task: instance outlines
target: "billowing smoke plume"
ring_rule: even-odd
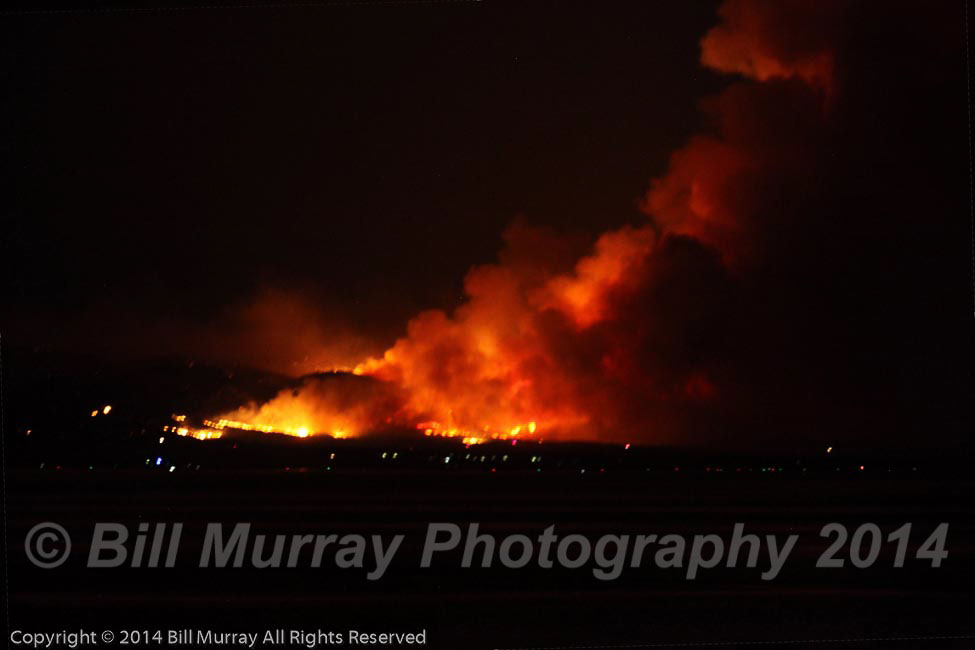
[[[771,21],[830,23],[803,5],[786,8],[731,2],[722,9],[723,22],[702,40],[702,63],[719,71],[744,73],[757,83],[733,87],[708,105],[717,122],[715,134],[699,136],[673,155],[669,172],[653,182],[643,204],[650,223],[608,232],[599,237],[592,252],[567,272],[538,265],[536,252],[557,246],[538,232],[515,227],[506,234],[507,246],[498,264],[472,269],[465,281],[468,302],[450,315],[438,310],[423,313],[410,322],[407,334],[380,358],[366,362],[356,370],[402,386],[407,396],[406,415],[431,422],[434,431],[512,433],[533,422],[543,436],[672,441],[696,419],[713,422],[735,390],[729,370],[734,333],[733,302],[737,283],[734,268],[751,263],[756,244],[749,200],[770,169],[781,168],[801,145],[796,138],[768,137],[751,98],[756,84],[775,79],[800,80],[788,93],[799,96],[801,110],[817,120],[832,77],[832,55],[823,42],[811,37],[797,50],[787,49]],[[777,15],[766,19],[772,7]]]
[[[718,10],[723,23],[708,32],[701,42],[703,64],[716,70],[727,73],[738,73],[758,81],[767,81],[777,79],[799,79],[812,86],[828,90],[833,85],[835,56],[834,49],[839,31],[844,24],[844,4],[834,2],[804,2],[800,0],[729,0]]]
[[[869,69],[860,51],[848,50],[840,27],[849,23],[850,4],[729,0],[720,9],[721,22],[701,39],[701,64],[714,71],[738,75],[732,86],[702,105],[710,127],[673,154],[666,174],[653,180],[641,204],[647,221],[602,234],[589,254],[573,262],[565,256],[570,247],[554,233],[521,224],[509,228],[498,263],[473,268],[465,278],[466,303],[451,314],[434,309],[410,320],[406,334],[381,356],[359,363],[355,373],[382,379],[402,392],[393,418],[434,435],[461,435],[474,438],[519,436],[672,443],[746,435],[751,438],[832,434],[831,418],[843,419],[848,429],[870,419],[879,396],[893,393],[865,380],[881,348],[873,328],[850,325],[846,320],[865,317],[871,301],[858,287],[872,285],[869,274],[848,272],[859,253],[854,247],[867,243],[881,267],[891,261],[877,236],[872,201],[895,177],[872,180],[862,164],[874,108],[864,106],[843,64],[858,66],[856,76]],[[285,398],[300,409],[315,401],[338,407],[316,389]]]

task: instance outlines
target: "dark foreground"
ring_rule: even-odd
[[[758,643],[774,641],[793,648],[975,648],[975,588],[975,524],[971,482],[963,473],[910,475],[863,472],[838,476],[784,472],[742,475],[703,473],[484,472],[459,469],[455,472],[411,470],[206,471],[169,473],[149,470],[10,470],[7,475],[10,612],[11,629],[46,631],[75,628],[148,631],[196,628],[235,632],[274,629],[426,632],[428,649],[632,647],[776,647]],[[460,552],[437,558],[431,568],[419,569],[421,549],[429,522],[480,523],[482,531],[536,537],[552,523],[560,534],[580,532],[594,541],[603,534],[718,534],[727,539],[738,521],[754,534],[801,535],[795,550],[777,579],[765,583],[756,569],[709,569],[690,582],[682,569],[627,568],[616,581],[595,580],[591,563],[580,569],[460,568]],[[327,561],[321,568],[197,568],[202,534],[208,522],[251,522],[256,533],[406,535],[390,571],[381,580],[367,581],[365,569],[339,569]],[[84,568],[94,522],[122,522],[134,531],[140,522],[184,522],[185,530],[176,568]],[[915,531],[904,568],[893,568],[893,545],[887,542],[871,568],[816,569],[813,564],[831,541],[819,537],[820,529],[829,522],[878,524],[885,535],[909,521]],[[59,568],[43,570],[28,564],[23,544],[27,530],[44,520],[62,523],[74,540],[72,557]],[[940,522],[950,522],[945,563],[938,569],[913,558],[917,547]]]

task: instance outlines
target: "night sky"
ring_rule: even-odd
[[[6,123],[9,233],[4,242],[6,304],[17,322],[59,321],[50,343],[83,318],[83,336],[126,335],[126,329],[161,318],[205,323],[266,289],[299,292],[327,311],[330,319],[388,345],[419,308],[456,306],[464,273],[472,264],[493,261],[505,226],[518,217],[589,237],[628,221],[643,221],[635,205],[653,174],[664,171],[669,154],[703,121],[694,108],[701,97],[718,87],[718,78],[697,66],[696,39],[715,21],[714,4],[623,6],[594,21],[590,10],[515,9],[460,3],[443,5],[298,8],[7,17],[3,48],[12,117]]]
[[[5,348],[121,362],[162,356],[244,364],[295,374],[380,353],[405,333],[408,320],[424,308],[451,311],[466,301],[463,280],[470,267],[495,261],[510,223],[548,227],[573,260],[587,253],[598,235],[627,224],[666,227],[667,217],[640,210],[652,180],[667,175],[672,155],[701,132],[746,141],[753,176],[722,193],[747,220],[729,246],[733,261],[714,262],[724,243],[678,228],[659,271],[619,308],[619,332],[632,333],[664,312],[663,322],[630,347],[638,365],[667,367],[649,383],[654,389],[694,377],[701,367],[729,387],[727,403],[688,428],[707,428],[716,418],[738,422],[737,434],[763,427],[772,436],[787,421],[812,430],[826,423],[881,444],[934,435],[941,445],[966,440],[971,424],[973,286],[963,3],[848,4],[797,18],[768,4],[761,27],[770,51],[788,61],[795,52],[827,51],[835,68],[829,89],[807,88],[795,78],[759,84],[701,66],[699,41],[719,21],[718,2],[615,3],[594,12],[591,6],[538,5],[528,9],[488,2],[3,15],[0,40],[7,114],[2,124],[4,201],[2,328]],[[645,418],[633,394],[621,406]]]

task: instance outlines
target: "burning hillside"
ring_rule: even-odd
[[[567,236],[519,222],[507,229],[498,262],[471,268],[464,281],[465,301],[457,309],[423,311],[409,321],[404,335],[383,353],[346,367],[354,376],[310,379],[262,404],[251,404],[213,418],[219,423],[299,435],[353,436],[393,428],[408,428],[433,436],[461,437],[472,442],[523,437],[673,443],[699,435],[728,436],[748,430],[771,436],[786,428],[820,432],[833,415],[818,406],[826,403],[849,419],[869,416],[858,400],[864,381],[845,366],[853,354],[866,369],[881,348],[868,325],[861,331],[844,315],[865,307],[846,297],[851,274],[822,272],[826,253],[852,260],[853,241],[869,242],[875,229],[867,216],[844,212],[845,240],[823,227],[824,196],[878,194],[850,177],[838,160],[858,161],[867,147],[855,139],[874,118],[872,107],[858,108],[846,95],[856,93],[849,80],[862,77],[864,63],[835,30],[851,7],[842,3],[758,3],[730,0],[720,9],[721,22],[701,39],[701,64],[711,71],[739,76],[737,81],[701,105],[709,127],[671,155],[668,171],[654,179],[639,204],[646,219],[599,235],[585,255],[571,257]],[[871,287],[869,274],[857,281]]]
[[[217,429],[230,428],[278,433],[300,437],[321,434],[326,434],[336,438],[352,437],[367,433],[379,432],[390,427],[398,411],[400,401],[395,387],[386,383],[348,373],[323,373],[302,378],[297,385],[285,388],[267,402],[260,404],[252,403],[209,420],[205,424]]]
[[[429,435],[460,436],[472,440],[532,436],[565,439],[673,439],[691,418],[717,419],[734,396],[736,378],[728,372],[735,323],[728,303],[736,298],[738,271],[754,263],[756,222],[747,200],[756,186],[784,173],[772,170],[809,132],[795,134],[785,146],[770,146],[766,125],[752,121],[745,111],[785,100],[816,123],[832,85],[832,54],[825,40],[808,38],[800,51],[787,51],[767,20],[787,20],[791,26],[819,16],[824,10],[806,8],[765,16],[767,8],[730,1],[721,12],[725,21],[702,39],[702,63],[715,70],[743,74],[752,81],[732,87],[712,102],[717,131],[697,137],[673,155],[669,173],[654,180],[643,204],[650,223],[607,232],[598,238],[591,252],[566,268],[538,252],[561,249],[557,234],[521,225],[508,229],[499,263],[472,268],[465,279],[466,303],[450,314],[440,310],[424,311],[409,322],[407,333],[380,357],[364,360],[353,369],[356,376],[378,378],[382,385],[312,379],[262,405],[249,405],[216,419],[292,434],[357,435],[394,424],[414,427]],[[762,86],[776,85],[771,97]]]

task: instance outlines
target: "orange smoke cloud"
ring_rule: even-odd
[[[739,389],[729,377],[729,350],[733,348],[729,302],[734,280],[728,269],[746,265],[762,242],[757,234],[765,224],[756,215],[753,198],[770,179],[796,172],[790,158],[801,146],[801,130],[788,125],[771,134],[761,111],[781,98],[775,90],[766,95],[756,90],[770,80],[788,80],[787,98],[817,105],[816,97],[833,84],[833,61],[823,29],[792,41],[806,19],[824,23],[831,11],[731,0],[720,10],[723,22],[702,40],[702,63],[719,71],[744,74],[754,81],[729,88],[705,107],[718,123],[714,133],[696,137],[673,155],[667,174],[654,180],[642,206],[652,222],[607,232],[598,238],[590,253],[569,266],[549,253],[563,247],[557,236],[521,225],[508,229],[499,263],[472,268],[465,279],[466,303],[450,314],[437,309],[421,313],[409,322],[406,334],[381,356],[359,363],[354,373],[374,377],[397,389],[402,397],[393,419],[419,427],[429,435],[457,435],[473,440],[522,436],[656,441],[673,440],[696,421],[717,420]],[[370,429],[388,409],[346,402],[316,388],[278,396],[267,405],[239,412],[233,417],[282,426],[315,420],[317,430]],[[353,422],[336,420],[348,408]]]
[[[281,390],[274,398],[263,404],[250,404],[215,417],[214,424],[218,427],[244,428],[304,437],[319,434],[327,434],[338,438],[353,437],[365,432],[375,432],[391,422],[398,408],[399,400],[392,386],[346,373],[328,373],[306,377],[298,386]]]
[[[645,262],[652,249],[655,239],[655,232],[649,226],[637,229],[627,227],[601,236],[596,243],[594,254],[579,261],[573,274],[553,277],[539,293],[539,301],[542,306],[554,308],[572,317],[578,326],[587,327],[609,317],[609,298],[615,291],[633,291],[640,275],[640,268]]]
[[[539,269],[530,274],[516,261],[473,268],[464,282],[469,301],[450,316],[439,310],[426,311],[409,322],[407,336],[401,339],[380,358],[370,360],[357,367],[356,373],[372,375],[401,387],[406,395],[404,416],[428,422],[433,432],[471,437],[504,437],[535,433],[536,423],[544,423],[545,431],[574,430],[589,424],[589,413],[570,402],[554,398],[574,391],[574,385],[563,370],[540,321],[544,301],[553,300],[576,317],[588,321],[602,307],[599,288],[578,281],[580,276],[554,276]],[[610,283],[618,273],[609,263],[601,273],[598,259],[580,261],[581,272]],[[539,231],[517,226],[506,233],[511,250],[523,245],[518,239],[528,237],[536,245],[543,237]]]
[[[671,156],[669,174],[652,181],[651,188],[641,206],[666,232],[694,237],[724,253],[727,259],[737,259],[746,254],[749,241],[732,197],[739,187],[741,176],[754,170],[754,164],[749,158],[748,152],[724,140],[709,136],[699,136]]]
[[[685,312],[685,306],[664,304],[672,298],[659,285],[669,282],[673,268],[688,253],[678,238],[661,241],[649,225],[638,228],[625,227],[600,236],[591,255],[581,258],[572,271],[525,274],[511,261],[474,268],[465,279],[468,302],[450,315],[438,310],[424,312],[409,322],[407,334],[381,357],[364,362],[355,370],[398,386],[405,395],[402,417],[421,422],[429,434],[485,438],[528,436],[562,438],[651,438],[667,436],[673,425],[659,409],[710,400],[716,392],[704,367],[677,368],[668,360],[666,372],[645,364],[659,345],[683,346],[676,338],[655,340],[646,330],[655,326],[642,301],[654,301],[672,312]],[[529,235],[537,245],[539,233],[517,226],[506,233],[509,249],[521,247],[519,240]],[[671,324],[657,323],[659,334],[671,329]]]
[[[758,81],[767,81],[777,79],[798,79],[829,92],[834,82],[834,58],[831,47],[836,37],[837,26],[842,25],[842,4],[832,2],[805,2],[799,0],[729,0],[720,7],[721,24],[710,30],[701,40],[701,63],[723,73],[737,73]]]
[[[693,344],[682,339],[699,327],[702,310],[694,300],[712,300],[711,287],[695,284],[695,278],[674,276],[674,272],[721,276],[705,255],[674,238],[685,236],[719,253],[724,262],[734,264],[753,255],[755,224],[748,223],[752,190],[769,168],[782,162],[761,132],[766,125],[750,119],[750,96],[739,88],[731,88],[708,107],[718,120],[718,134],[699,136],[673,155],[668,174],[654,181],[643,205],[654,226],[628,227],[601,235],[591,254],[578,261],[571,272],[536,275],[529,280],[507,264],[475,268],[464,283],[469,301],[452,315],[437,310],[422,314],[410,322],[407,334],[380,358],[359,365],[357,372],[373,375],[402,387],[407,396],[406,411],[415,417],[432,420],[451,431],[505,431],[534,420],[545,435],[660,438],[668,434],[680,410],[721,398],[707,359],[694,360]],[[796,44],[787,36],[810,18],[808,9],[732,1],[722,7],[723,22],[702,40],[702,63],[719,71],[741,73],[757,81],[795,78],[821,90],[832,84],[832,56],[823,39],[805,38]],[[816,20],[825,21],[830,12],[814,10]]]

